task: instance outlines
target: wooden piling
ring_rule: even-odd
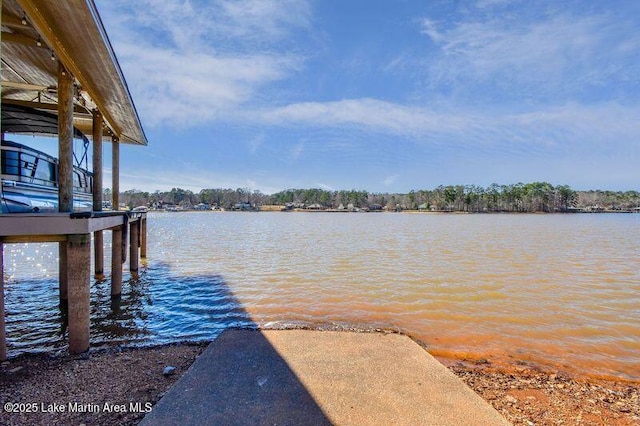
[[[73,212],[73,102],[74,80],[72,75],[67,71],[62,63],[59,63],[58,78],[58,131],[59,141],[58,194],[58,212]]]
[[[103,122],[101,113],[97,110],[93,110],[93,169],[93,185],[92,189],[93,195],[93,211],[102,211],[103,192],[102,183],[103,170],[102,157],[102,140]],[[94,232],[94,256],[95,274],[96,278],[100,279],[104,277],[104,239],[102,230]]]
[[[130,250],[130,271],[132,275],[137,276],[139,267],[139,256],[138,252],[139,248],[139,235],[140,221],[130,222],[130,242],[129,246]]]
[[[146,259],[147,255],[147,220],[146,216],[139,219],[141,220],[140,235],[140,256],[142,259]]]
[[[112,245],[111,268],[111,297],[116,298],[121,295],[122,287],[122,252],[123,254],[122,245],[122,227],[117,227],[112,230]]]
[[[58,243],[59,251],[59,297],[61,302],[67,301],[68,297],[68,266],[67,247],[68,241],[62,241]]]
[[[90,313],[90,244],[91,238],[90,234],[75,234],[68,236],[67,255],[69,292],[68,293],[68,316],[69,350],[72,353],[82,353],[89,349]]]
[[[112,139],[112,210],[119,210],[119,142],[118,138],[114,136]]]
[[[58,154],[59,159],[58,176],[58,212],[73,212],[73,206],[73,99],[74,81],[73,77],[63,64],[58,63]],[[67,300],[68,281],[67,242],[59,242],[59,291],[61,300]]]
[[[7,356],[5,321],[4,300],[4,261],[3,254],[4,244],[0,243],[0,361],[6,360]]]
[[[104,278],[104,238],[103,231],[94,231],[94,254],[95,276],[98,280]]]

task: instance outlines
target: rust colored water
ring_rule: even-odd
[[[108,283],[95,283],[92,295],[92,340],[98,344],[114,341],[140,343],[213,338],[229,326],[287,327],[295,326],[398,329],[425,343],[432,353],[445,356],[482,357],[506,364],[524,360],[585,375],[603,375],[640,381],[640,215],[495,215],[215,213],[149,214],[149,259],[140,281],[126,284],[122,303],[114,313],[108,302]],[[8,245],[4,254],[9,277],[7,303],[11,350],[17,352],[64,345],[65,331],[55,313],[55,251],[50,244],[33,247]],[[22,307],[32,294],[50,300],[40,313]]]

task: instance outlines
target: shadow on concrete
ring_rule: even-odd
[[[215,340],[185,374],[170,390],[144,419],[141,425],[244,425],[248,424],[269,425],[329,425],[331,422],[289,366],[260,331],[230,331]]]
[[[216,274],[180,276],[173,274],[168,264],[151,262],[136,282],[130,282],[129,297],[123,292],[123,302],[128,297],[133,298],[126,307],[120,306],[111,314],[121,316],[132,315],[130,308],[144,306],[145,331],[162,339],[164,332],[172,335],[168,339],[174,342],[180,333],[187,340],[195,340],[203,336],[218,336],[201,357],[207,356],[205,363],[195,363],[182,379],[170,390],[152,412],[147,415],[142,424],[157,425],[191,424],[208,425],[283,424],[305,424],[316,425],[331,424],[325,414],[287,363],[261,332],[256,332],[258,326],[221,276]],[[243,339],[237,339],[238,333],[222,333],[230,329],[250,329]],[[143,318],[140,313],[134,313],[139,319]],[[135,286],[142,286],[138,292]],[[217,350],[224,345],[224,351]],[[107,325],[102,321],[101,328]],[[165,288],[156,288],[159,284]]]

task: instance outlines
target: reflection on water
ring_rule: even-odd
[[[121,343],[154,343],[215,338],[226,327],[283,326],[390,328],[401,330],[426,343],[431,352],[439,355],[489,357],[498,361],[527,360],[586,373],[640,379],[640,273],[637,265],[640,252],[640,215],[494,215],[205,213],[158,213],[149,215],[149,259],[139,280],[124,284],[121,305],[112,307],[108,281],[92,283],[92,344]],[[10,353],[64,347],[64,319],[57,305],[57,251],[54,244],[6,245],[5,251],[9,345]]]

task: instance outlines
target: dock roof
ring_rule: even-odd
[[[121,143],[144,145],[148,143],[124,77],[93,0],[38,1],[34,0],[2,0],[2,51],[2,103],[57,113],[58,60],[76,79],[77,91],[74,102],[74,126],[88,136],[92,135],[92,112],[95,108],[101,112],[105,124],[103,134],[105,138],[117,137]]]

